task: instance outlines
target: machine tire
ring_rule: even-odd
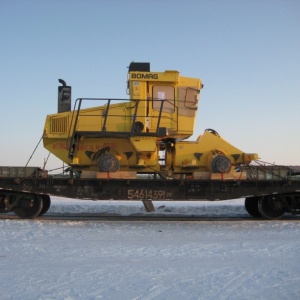
[[[133,132],[136,133],[141,133],[144,129],[144,124],[142,122],[138,121],[137,120],[134,124],[133,128]]]
[[[98,167],[100,172],[115,172],[119,170],[120,166],[120,164],[118,160],[114,155],[107,153],[108,154],[104,154],[99,158],[98,163]]]
[[[217,173],[226,173],[230,172],[231,168],[231,162],[229,158],[227,156],[217,154],[219,155],[216,155],[211,159],[210,164],[212,172]]]

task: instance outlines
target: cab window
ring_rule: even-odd
[[[183,116],[194,117],[195,115],[195,111],[197,110],[197,106],[199,97],[199,91],[196,89],[188,87],[180,87],[178,90],[178,114]]]
[[[176,110],[174,108],[175,90],[173,86],[153,86],[153,95],[152,93],[153,99],[152,97],[153,103],[153,109],[159,111],[160,111],[161,105],[163,105],[162,110],[164,112],[168,113],[172,113]]]

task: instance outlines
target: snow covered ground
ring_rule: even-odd
[[[247,216],[243,206],[243,199],[221,202],[176,202],[154,203],[157,211],[151,214],[199,215],[199,221],[58,221],[6,219],[0,217],[0,299],[128,299],[250,299],[298,299],[300,294],[300,222],[286,218],[280,221],[228,220],[220,217],[233,216]],[[74,200],[53,197],[49,213],[65,212],[114,213],[122,215],[143,214],[145,210],[140,202],[98,202]],[[210,220],[205,217],[218,217]]]

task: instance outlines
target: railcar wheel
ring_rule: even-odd
[[[285,212],[285,208],[282,200],[283,199],[278,196],[274,195],[268,195],[270,196],[265,196],[260,198],[258,203],[258,207],[259,211],[264,218],[271,219],[279,219],[283,216]]]
[[[44,195],[44,194],[42,195],[38,195],[41,197],[42,201],[42,209],[38,216],[41,216],[46,213],[49,209],[51,205],[51,200],[49,195]]]
[[[246,210],[249,214],[250,215],[255,218],[262,218],[262,216],[258,208],[258,204],[260,197],[247,197],[245,200],[245,208]]]
[[[22,195],[18,200],[19,204],[19,206],[14,209],[15,214],[19,217],[29,219],[37,217],[40,213],[43,207],[43,203],[42,198],[35,194],[28,194],[30,193]]]
[[[7,198],[6,194],[0,194],[0,213],[7,213],[8,211],[6,209],[5,202],[6,196]]]

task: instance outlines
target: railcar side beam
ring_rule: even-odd
[[[97,179],[91,178],[87,179],[79,178],[18,178],[8,177],[6,178],[0,178],[0,192],[4,189],[22,192],[27,192],[72,198],[99,200],[177,200],[185,201],[200,200],[224,200],[240,198],[241,197],[266,195],[276,193],[288,193],[300,191],[300,180],[243,180],[239,181],[235,180],[207,180],[187,179],[183,180],[153,179]]]

